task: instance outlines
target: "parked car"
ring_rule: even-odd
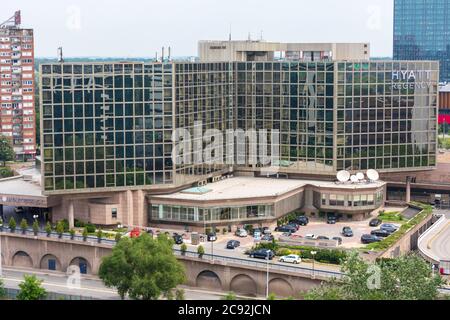
[[[283,256],[279,259],[279,262],[290,263],[297,264],[301,263],[301,259],[300,256],[292,254],[291,255]]]
[[[300,216],[295,219],[301,226],[306,226],[309,222],[309,218],[305,216]]]
[[[261,241],[266,241],[270,242],[273,241],[274,237],[271,235],[268,234],[264,235],[261,239]]]
[[[246,230],[242,228],[238,229],[235,233],[235,235],[239,237],[244,238],[248,236],[248,234]]]
[[[262,234],[263,233],[265,235],[270,235],[271,233],[271,231],[269,227],[264,227],[263,230]]]
[[[340,237],[333,237],[332,240],[336,240],[338,243],[338,245],[341,245],[342,243],[342,238]]]
[[[257,228],[256,228],[252,230],[253,234],[254,237],[256,235],[254,234],[258,234],[261,235],[262,231],[261,229]]]
[[[298,231],[300,227],[300,225],[296,223],[291,223],[287,224],[287,226],[291,226],[295,228],[296,231]]]
[[[380,238],[374,235],[373,235],[366,234],[361,237],[361,242],[364,244],[368,244],[376,242],[380,242],[381,240]]]
[[[253,237],[256,239],[260,239],[261,237],[262,236],[260,231],[254,231],[253,233]]]
[[[227,242],[226,248],[229,249],[234,249],[240,246],[240,241],[235,240],[231,240]]]
[[[319,236],[318,235],[317,240],[329,240],[329,238],[325,236]]]
[[[20,207],[17,207],[14,209],[15,213],[20,214],[25,212],[23,211],[25,211],[23,207],[19,206]]]
[[[294,233],[298,230],[294,227],[289,225],[283,225],[285,226],[280,226],[275,229],[277,232],[290,233]]]
[[[182,244],[183,244],[184,240],[183,242],[183,238],[182,235],[176,234],[176,232],[173,236],[173,238],[175,242],[175,244],[179,245]]]
[[[209,233],[207,236],[207,241],[210,242],[215,242],[217,239],[216,233]]]
[[[379,226],[382,222],[383,221],[377,218],[374,218],[376,219],[372,219],[369,223],[369,226],[374,227],[375,227]]]
[[[337,220],[338,219],[334,216],[328,216],[327,219],[327,224],[336,224]]]
[[[272,250],[264,249],[260,249],[250,253],[250,256],[251,258],[266,259],[272,260],[275,255]]]
[[[398,229],[398,227],[394,225],[389,223],[385,223],[380,226],[380,229],[385,230],[391,233],[393,233],[397,231]]]
[[[345,237],[353,237],[354,235],[352,229],[349,227],[344,227],[342,230],[342,235]]]
[[[376,235],[375,236],[384,238],[390,236],[392,233],[387,230],[381,229],[377,229],[379,230],[375,230],[371,232],[372,235]]]

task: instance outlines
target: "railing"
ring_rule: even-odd
[[[65,294],[50,292],[47,291],[46,297],[42,300],[99,300],[93,297],[81,295],[73,295]],[[20,291],[19,289],[9,288],[5,288],[7,298],[15,300]]]
[[[272,270],[290,272],[298,274],[303,274],[309,276],[320,276],[328,278],[334,278],[339,279],[343,277],[343,273],[332,271],[291,265],[287,265],[277,264],[269,261],[263,260],[260,261],[226,256],[208,254],[204,254],[202,258],[200,259],[198,253],[190,251],[183,252],[178,249],[174,249],[174,253],[179,256],[182,255],[199,259],[209,261],[217,261],[237,264],[242,265],[248,267],[257,268],[267,270],[267,263],[269,266],[269,271]]]
[[[83,236],[77,235],[72,236],[67,233],[63,233],[61,237],[58,233],[52,231],[49,235],[48,233],[43,231],[38,231],[35,235],[35,232],[31,229],[26,229],[25,232],[20,228],[15,229],[13,233],[9,227],[2,226],[4,227],[0,227],[0,232],[17,234],[19,235],[32,236],[47,237],[45,238],[59,239],[75,241],[92,243],[99,244],[97,243],[105,244],[113,246],[117,243],[115,242],[117,241],[104,238],[102,238],[100,243],[98,237],[92,236],[87,236],[85,241]]]

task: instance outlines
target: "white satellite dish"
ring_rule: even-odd
[[[350,178],[350,179],[352,183],[356,183],[360,181],[359,180],[356,175],[352,175]]]
[[[348,171],[342,170],[337,173],[337,177],[338,181],[344,183],[350,180],[350,173]]]
[[[379,175],[378,171],[371,169],[370,168],[367,172],[367,177],[372,181],[378,181],[379,179]]]
[[[358,172],[356,175],[356,176],[358,179],[359,180],[364,180],[365,177],[363,173],[362,172]]]

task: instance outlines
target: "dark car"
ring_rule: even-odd
[[[177,245],[183,244],[184,240],[183,242],[183,238],[182,236],[178,234],[174,234],[173,237],[174,240]]]
[[[366,234],[361,237],[361,242],[364,244],[368,244],[376,242],[380,242],[381,240],[380,238],[374,235],[373,235]]]
[[[392,234],[393,233],[397,231],[398,229],[399,228],[392,224],[388,224],[388,223],[386,224],[382,224],[380,227],[380,229],[385,230],[390,233]]]
[[[293,226],[291,227],[295,228],[296,231],[298,231],[300,227],[300,225],[296,223],[290,223],[286,225],[289,226]]]
[[[390,236],[392,233],[386,230],[380,229],[379,230],[375,230],[371,232],[372,235],[376,235],[375,236],[384,238]]]
[[[369,223],[370,228],[371,227],[375,227],[379,226],[382,222],[382,220],[375,218],[376,219],[372,219]]]
[[[341,245],[342,243],[342,238],[340,237],[333,237],[332,240],[336,240],[338,243],[338,245]]]
[[[318,235],[317,240],[329,240],[329,238],[325,236],[319,236]]]
[[[252,230],[252,234],[253,236],[257,233],[259,233],[261,235],[262,234],[262,230],[258,228],[256,228]]]
[[[309,218],[305,216],[300,216],[295,219],[295,220],[298,224],[302,226],[306,226],[309,222]]]
[[[349,227],[344,227],[342,231],[342,235],[346,237],[353,237],[354,234],[353,233],[352,229]]]
[[[328,216],[327,219],[327,224],[336,224],[337,220],[338,219],[334,216]]]
[[[283,226],[281,226],[276,228],[275,230],[278,232],[289,233],[294,233],[298,230],[295,227],[287,225]]]
[[[214,242],[217,240],[217,236],[216,233],[209,233],[207,236],[207,241],[210,242]]]
[[[231,240],[227,242],[227,244],[226,248],[229,249],[234,249],[240,246],[240,242],[236,240]]]
[[[261,250],[257,250],[250,253],[250,257],[252,258],[265,259],[269,258],[269,260],[272,260],[274,256],[274,255],[273,251],[266,249],[259,249]]]

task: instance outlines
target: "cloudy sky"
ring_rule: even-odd
[[[35,29],[36,55],[42,57],[51,57],[56,55],[57,47],[63,46],[65,56],[151,57],[164,46],[171,46],[175,56],[196,55],[198,40],[215,39],[228,39],[230,25],[233,39],[247,39],[250,32],[252,39],[260,38],[262,30],[263,40],[289,42],[370,42],[372,46],[372,56],[392,56],[393,10],[393,0],[324,0],[318,1],[302,0],[131,0],[15,0],[2,2],[0,14],[0,20],[3,21],[12,16],[15,10],[22,9],[22,22],[24,27],[31,27]]]

